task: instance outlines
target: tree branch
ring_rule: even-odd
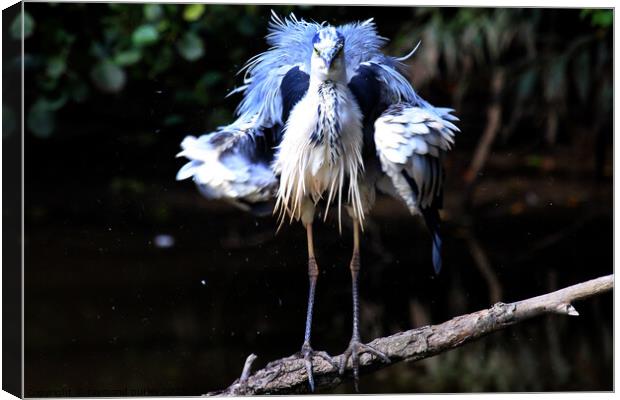
[[[492,332],[543,314],[556,313],[572,316],[580,315],[570,303],[609,291],[613,288],[614,275],[608,275],[543,295],[512,303],[497,303],[491,308],[457,317],[438,325],[431,325],[373,340],[369,345],[387,354],[391,361],[389,365],[366,353],[360,357],[360,373],[367,373],[401,361],[413,361],[433,356],[472,341]],[[308,382],[303,360],[296,355],[271,362],[264,368],[249,376],[250,366],[255,357],[251,355],[245,363],[242,376],[226,389],[220,391],[208,393],[207,396],[221,396],[300,393],[308,391]],[[314,357],[315,384],[318,389],[334,388],[345,379],[351,379],[350,364],[343,377],[339,375],[338,370],[320,357]],[[334,359],[339,363],[343,360],[341,354]]]

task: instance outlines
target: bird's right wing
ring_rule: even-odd
[[[281,18],[272,11],[272,18],[269,25],[269,34],[265,37],[271,48],[249,60],[241,71],[245,71],[244,80],[244,85],[234,90],[231,94],[240,92],[245,95],[236,111],[239,116],[256,116],[261,125],[270,127],[278,124],[282,125],[286,122],[288,86],[285,77],[294,75],[294,80],[306,80],[309,76],[312,48],[310,44],[315,33],[321,28],[320,24],[299,19],[292,14],[287,18]],[[293,98],[299,99],[300,89],[303,95],[307,89],[307,81],[305,87],[294,87]]]
[[[177,180],[192,178],[203,195],[208,198],[227,200],[247,211],[260,215],[271,213],[272,208],[270,204],[278,182],[270,167],[271,152],[273,133],[270,128],[263,128],[257,125],[254,118],[247,121],[239,120],[230,125],[219,128],[216,132],[198,137],[188,136],[181,143],[182,150],[176,157],[185,157],[190,160],[177,173]]]
[[[234,123],[220,128],[215,132],[198,137],[188,136],[182,141],[182,151],[178,154],[191,160],[178,171],[177,180],[192,178],[202,193],[208,198],[228,200],[246,210],[263,215],[272,212],[272,201],[279,182],[271,168],[275,149],[281,139],[282,128],[291,110],[307,91],[309,79],[309,64],[312,48],[307,45],[321,25],[300,20],[293,15],[283,20],[274,13],[271,19],[267,41],[271,48],[249,60],[245,67],[244,85],[230,93],[243,93],[244,97],[237,109],[238,119]]]

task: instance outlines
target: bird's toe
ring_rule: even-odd
[[[307,373],[309,386],[311,392],[315,392],[315,385],[313,369],[314,362],[313,361],[314,357],[318,357],[324,360],[330,364],[334,368],[338,369],[338,364],[334,360],[327,352],[323,351],[314,351],[308,343],[304,343],[300,352],[300,356],[304,361],[304,365]]]
[[[351,367],[353,374],[355,391],[359,393],[359,364],[360,356],[365,353],[369,353],[379,358],[385,363],[389,363],[390,361],[386,354],[368,345],[362,343],[358,340],[351,340],[349,346],[343,355],[341,359],[339,371],[341,375],[344,375],[349,360],[351,360]]]

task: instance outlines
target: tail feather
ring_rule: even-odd
[[[421,211],[432,238],[432,259],[435,272],[437,274],[439,273],[442,267],[442,258],[441,254],[442,242],[440,227],[441,222],[438,209],[435,207],[431,207],[426,209],[422,209]]]

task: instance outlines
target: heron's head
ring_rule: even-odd
[[[344,78],[345,73],[344,50],[344,36],[332,26],[322,28],[316,32],[312,40],[312,47],[313,45],[311,64],[311,74],[321,80]]]

